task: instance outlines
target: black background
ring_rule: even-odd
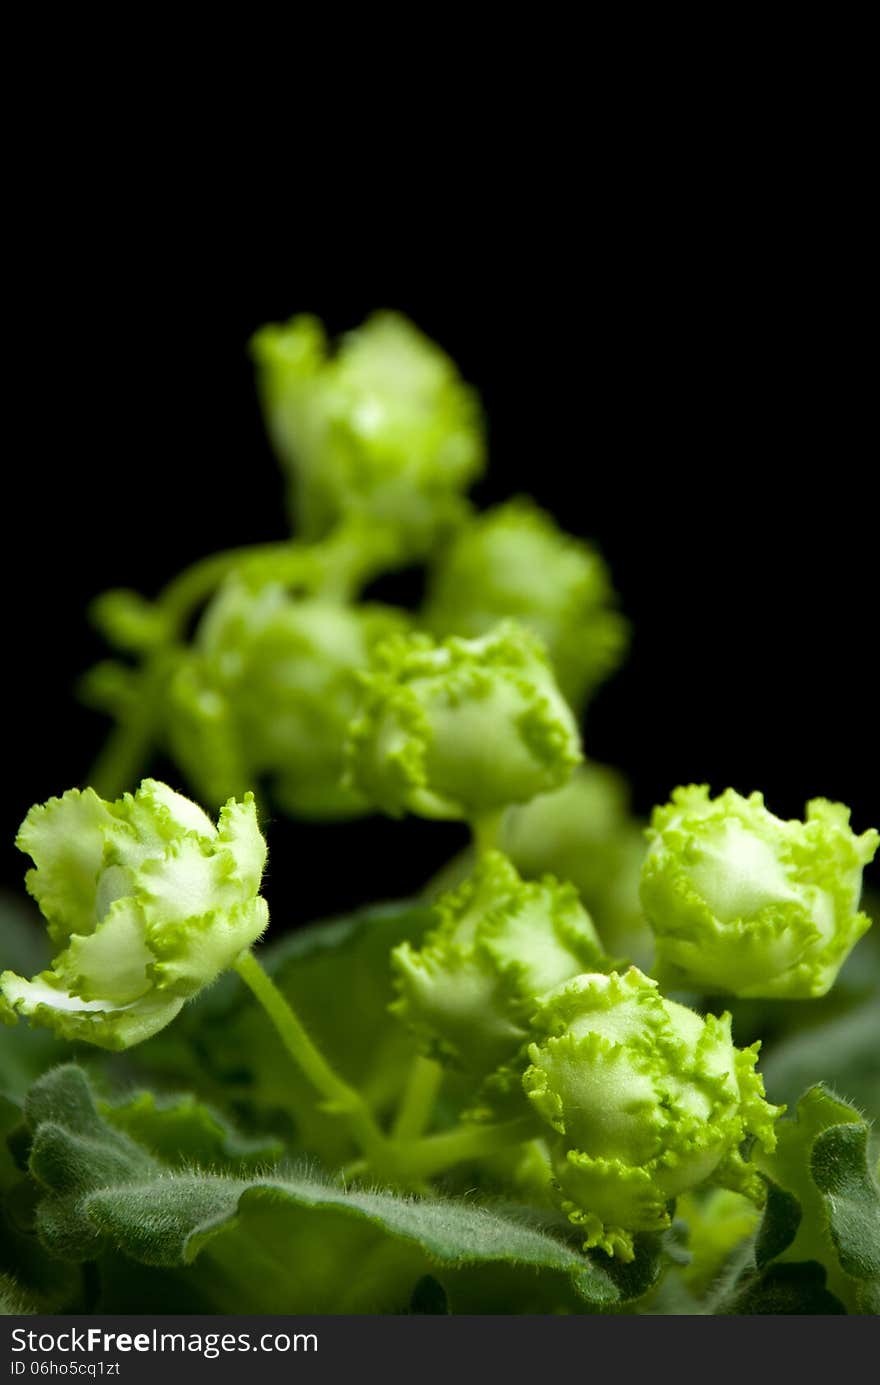
[[[482,394],[490,428],[490,472],[475,494],[484,504],[527,491],[572,531],[596,541],[609,562],[635,636],[628,664],[600,693],[589,713],[584,740],[591,756],[624,769],[642,814],[681,781],[764,790],[770,809],[789,817],[817,794],[849,801],[859,831],[880,819],[877,728],[878,507],[876,405],[862,299],[864,252],[846,229],[833,241],[749,209],[742,217],[669,216],[645,204],[631,220],[610,210],[593,225],[549,214],[537,230],[513,219],[502,234],[481,236],[477,218],[450,238],[417,216],[367,243],[361,222],[332,239],[300,235],[292,218],[265,238],[203,232],[170,214],[160,229],[131,217],[30,247],[24,223],[13,286],[24,291],[7,318],[13,347],[6,414],[19,439],[7,452],[4,488],[4,784],[0,796],[3,882],[19,889],[25,863],[11,843],[28,805],[86,780],[104,723],[74,701],[75,680],[103,651],[84,614],[91,596],[118,584],[152,592],[184,565],[217,548],[284,536],[283,489],[260,423],[245,343],[260,323],[309,309],[336,331],[356,325],[375,306],[399,308],[446,348]],[[271,822],[268,895],[277,927],[415,889],[464,839],[459,826],[377,820],[334,828]]]

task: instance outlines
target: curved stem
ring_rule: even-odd
[[[534,1139],[536,1134],[534,1119],[530,1115],[491,1125],[464,1125],[438,1134],[417,1139],[395,1141],[392,1147],[396,1180],[407,1187],[424,1191],[428,1179],[459,1163],[497,1153]],[[365,1176],[376,1169],[366,1159],[355,1159],[341,1170],[343,1181]]]
[[[504,815],[506,809],[501,809],[494,812],[486,813],[474,819],[471,824],[475,849],[478,857],[483,857],[490,851],[496,848]]]
[[[208,556],[186,569],[167,584],[157,599],[170,618],[177,634],[182,633],[188,619],[195,609],[207,599],[229,574],[237,570],[264,571],[274,580],[290,584],[314,579],[316,568],[315,549],[292,540],[237,548]]]
[[[337,1074],[318,1049],[288,1001],[254,955],[248,951],[236,962],[235,969],[250,989],[269,1017],[287,1051],[311,1084],[324,1099],[326,1109],[345,1118],[357,1143],[367,1158],[379,1169],[384,1165],[383,1155],[387,1142],[360,1094]]]
[[[381,528],[342,522],[324,539],[309,543],[297,539],[234,548],[201,559],[170,581],[160,593],[158,601],[165,611],[177,636],[182,634],[189,618],[199,605],[207,600],[228,575],[235,571],[260,582],[277,582],[287,585],[303,584],[313,593],[335,601],[345,602],[353,598],[361,586],[386,567],[399,565],[399,555],[390,538]]]
[[[399,1144],[398,1151],[401,1165],[412,1179],[424,1179],[462,1162],[502,1151],[535,1137],[535,1119],[529,1115],[492,1125],[476,1125],[464,1126],[419,1140]]]
[[[155,706],[151,693],[165,656],[169,656],[186,634],[187,623],[195,611],[210,598],[226,577],[237,571],[256,584],[276,582],[286,586],[303,586],[309,593],[334,602],[346,602],[354,598],[362,585],[384,568],[397,566],[402,561],[391,536],[377,526],[343,522],[322,541],[309,543],[291,540],[233,548],[201,559],[168,582],[156,600],[168,619],[168,636],[162,648],[146,659],[142,672],[142,685],[138,708],[110,734],[93,767],[89,781],[103,797],[114,798],[131,785],[143,769],[154,740]]]
[[[442,895],[458,887],[472,873],[475,862],[475,851],[473,845],[469,845],[449,860],[429,879],[420,892],[422,899],[428,903],[432,903]]]
[[[117,724],[107,737],[89,772],[87,782],[102,798],[113,800],[132,787],[141,776],[149,758],[153,740],[151,719],[139,718]]]
[[[443,1078],[443,1069],[437,1062],[420,1055],[414,1060],[392,1131],[392,1137],[396,1140],[407,1140],[419,1137],[429,1123]]]
[[[107,737],[90,770],[88,782],[102,798],[112,800],[133,789],[147,766],[156,737],[156,728],[162,685],[168,674],[168,650],[160,650],[147,661],[138,675],[138,694],[127,715],[123,716]]]

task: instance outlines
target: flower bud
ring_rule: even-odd
[[[607,568],[598,553],[588,544],[559,530],[552,518],[529,501],[519,499],[485,512],[458,531],[433,570],[424,622],[437,635],[479,636],[506,617],[515,618],[534,631],[546,645],[560,688],[573,707],[579,708],[590,692],[619,664],[626,641],[626,622],[614,608],[615,598]]]
[[[547,872],[573,883],[595,923],[606,951],[649,970],[655,944],[639,900],[640,871],[646,850],[643,827],[630,815],[628,789],[621,775],[605,766],[587,762],[576,769],[568,782],[552,792],[510,809],[504,817],[499,844],[525,878],[535,878]]]
[[[58,951],[50,968],[28,981],[7,970],[0,978],[0,992],[17,1012],[69,1039],[121,1050],[140,1042],[171,1022],[186,1001],[230,966],[264,931],[269,917],[266,902],[258,893],[266,854],[252,794],[224,805],[216,827],[200,807],[163,784],[147,778],[135,794],[108,804],[91,789],[74,790],[31,809],[18,834],[17,845],[35,861],[25,880],[47,921],[49,934]]]
[[[523,1077],[524,1090],[540,1115],[556,1133],[551,1154],[565,1212],[586,1233],[585,1248],[596,1246],[626,1261],[633,1258],[633,1233],[660,1230],[670,1224],[669,1201],[710,1179],[760,1201],[762,1188],[758,1175],[743,1159],[738,1148],[746,1137],[755,1134],[767,1150],[775,1144],[773,1124],[780,1111],[764,1101],[762,1080],[754,1070],[759,1045],[739,1052],[732,1044],[729,1015],[705,1017],[660,995],[656,983],[633,967],[625,973],[580,975],[544,998],[532,1027],[546,1036],[528,1049],[532,1064]]]
[[[428,550],[438,531],[459,520],[466,509],[462,495],[483,469],[485,451],[480,407],[475,392],[462,381],[452,361],[404,317],[384,311],[342,337],[335,355],[329,356],[323,327],[315,317],[300,316],[283,325],[267,325],[255,335],[252,345],[270,436],[290,476],[293,506],[304,539],[321,539],[345,517],[360,516],[397,533],[404,553],[416,558]]]
[[[528,1035],[528,1020],[541,994],[581,972],[601,965],[602,953],[596,932],[573,887],[548,877],[538,882],[523,882],[510,862],[498,852],[490,852],[480,861],[472,876],[457,890],[442,897],[434,907],[438,922],[417,951],[406,941],[392,951],[398,997],[393,1007],[396,1013],[442,1055],[475,1074],[487,1075],[514,1057]]]
[[[859,910],[863,867],[871,861],[880,838],[873,829],[855,837],[849,826],[849,809],[819,798],[808,803],[806,822],[779,820],[766,809],[760,792],[744,798],[730,788],[712,801],[707,785],[676,789],[669,804],[655,809],[649,834],[651,845],[642,868],[641,900],[657,938],[657,965],[666,983],[682,989],[728,992],[743,997],[798,998],[825,995],[853,946],[871,923]]]
[[[478,640],[451,638],[438,645],[423,633],[388,641],[377,649],[371,672],[363,676],[365,696],[360,717],[352,725],[348,747],[350,779],[366,796],[392,816],[409,811],[426,817],[474,819],[500,810],[509,803],[525,801],[562,783],[581,758],[577,726],[555,683],[544,649],[532,634],[508,622]]]
[[[315,598],[296,599],[275,583],[254,591],[234,580],[219,591],[200,624],[192,648],[171,684],[169,730],[173,752],[204,800],[214,802],[265,776],[271,781],[276,799],[292,814],[308,818],[345,818],[364,812],[369,805],[349,787],[343,786],[343,750],[348,727],[359,701],[358,671],[368,664],[372,647],[379,641],[406,628],[407,617],[395,609],[378,605],[347,605]]]

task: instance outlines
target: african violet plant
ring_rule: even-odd
[[[5,1311],[859,1313],[880,1312],[880,1203],[867,1116],[880,1110],[880,959],[870,939],[847,961],[870,920],[859,909],[863,873],[880,841],[876,831],[852,832],[845,807],[816,799],[801,822],[776,819],[758,795],[679,787],[644,832],[631,816],[620,776],[584,760],[578,726],[588,695],[621,659],[628,636],[601,556],[524,499],[476,515],[465,496],[486,455],[478,402],[446,356],[400,316],[379,314],[329,351],[321,324],[306,316],[260,331],[252,344],[269,431],[287,475],[296,535],[288,542],[218,554],[175,578],[154,602],[120,590],[98,599],[94,618],[122,657],[93,669],[84,692],[117,723],[87,785],[30,809],[17,841],[33,863],[25,881],[45,920],[52,954],[37,961],[33,927],[11,913],[4,929],[0,1049],[0,1301]],[[467,823],[473,843],[416,897],[262,942],[270,917],[258,803],[296,819],[351,819],[374,811]],[[427,597],[415,613],[361,598],[372,577],[416,561],[428,566]],[[143,776],[157,750],[178,769],[180,788]],[[762,1036],[770,1039],[763,1078],[757,1067]]]

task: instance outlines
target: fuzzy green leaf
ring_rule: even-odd
[[[779,1123],[777,1150],[755,1156],[768,1184],[768,1200],[753,1250],[735,1284],[721,1299],[715,1311],[742,1313],[765,1312],[840,1312],[871,1315],[880,1311],[880,1188],[868,1160],[868,1127],[857,1110],[818,1085],[803,1095],[794,1118]],[[786,1302],[803,1306],[780,1306]]]
[[[37,1220],[44,1243],[57,1256],[80,1261],[100,1259],[109,1249],[147,1265],[176,1270],[192,1265],[193,1283],[217,1312],[406,1312],[418,1284],[430,1273],[442,1287],[451,1308],[472,1311],[547,1311],[614,1307],[658,1274],[657,1245],[648,1246],[634,1278],[615,1277],[564,1239],[507,1209],[499,1210],[465,1201],[404,1198],[372,1189],[335,1186],[299,1169],[250,1178],[171,1170],[130,1137],[111,1127],[99,1114],[83,1071],[70,1065],[50,1073],[37,1084],[28,1101],[28,1116],[33,1132],[31,1171],[42,1192]],[[489,1279],[478,1273],[486,1266],[494,1270]]]
[[[840,1301],[825,1287],[825,1272],[822,1266],[813,1261],[771,1266],[759,1281],[748,1280],[719,1312],[725,1315],[840,1315],[846,1311]]]
[[[0,1273],[0,1316],[35,1314],[37,1310],[32,1301],[12,1276]]]
[[[82,1273],[78,1266],[64,1263],[49,1254],[36,1235],[34,1224],[34,1188],[21,1166],[26,1139],[21,1108],[16,1102],[0,1095],[0,1313],[75,1311],[81,1306]]]
[[[134,1094],[120,1104],[102,1102],[99,1107],[101,1114],[115,1129],[128,1135],[168,1164],[199,1165],[204,1168],[241,1171],[275,1165],[283,1154],[283,1145],[278,1139],[243,1136],[217,1112],[188,1094],[173,1097],[157,1098],[151,1091],[141,1091]]]
[[[842,1272],[859,1284],[856,1299],[862,1312],[880,1313],[880,1189],[868,1163],[868,1128],[861,1123],[834,1126],[822,1133],[814,1143],[810,1163],[811,1175],[823,1198],[827,1215],[828,1233],[836,1251]]]

